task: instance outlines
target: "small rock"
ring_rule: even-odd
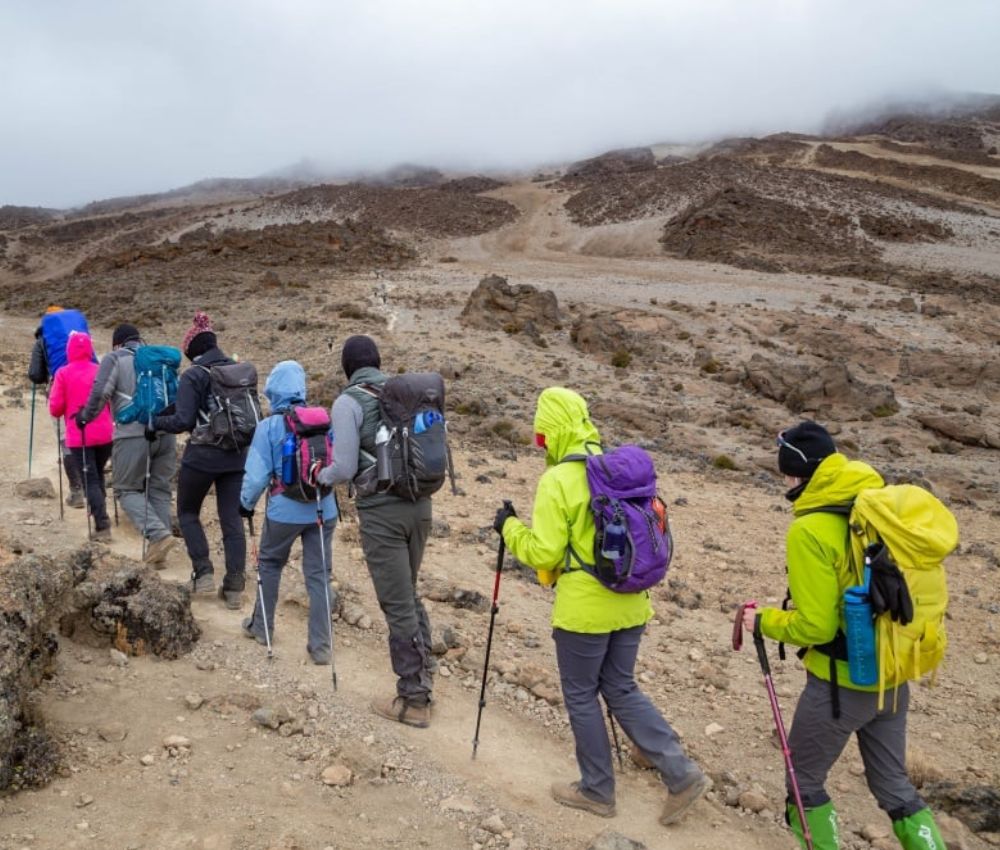
[[[738,799],[738,804],[743,808],[755,813],[761,812],[767,808],[769,802],[765,795],[756,789],[750,789],[739,794]]]
[[[688,657],[690,661],[695,662],[701,661],[704,657],[702,652],[698,648],[693,648],[688,652]]]
[[[506,830],[506,826],[498,813],[484,819],[480,824],[481,828],[495,835],[502,835]]]
[[[358,620],[356,624],[356,627],[362,630],[370,630],[373,626],[373,622],[371,617],[367,614],[363,614]]]
[[[988,661],[988,657],[987,653],[983,652],[979,652],[974,655],[973,659],[974,663],[979,664],[986,664]]]
[[[871,823],[863,825],[859,833],[866,841],[873,842],[878,839],[888,836],[889,830],[886,825],[879,823]]]
[[[107,742],[114,743],[121,742],[126,738],[128,731],[124,725],[119,723],[110,723],[97,727],[96,731],[99,738]]]
[[[155,757],[151,754],[146,754],[140,758],[141,764],[145,766],[152,766],[155,762]]]
[[[128,665],[129,661],[127,655],[115,648],[109,648],[109,658],[112,665],[120,667],[124,667]]]
[[[187,707],[191,710],[197,710],[204,704],[205,700],[203,696],[195,693],[190,693],[185,696],[184,701]]]
[[[507,850],[528,850],[528,845],[526,841],[519,837],[517,837],[510,840],[507,846]]]
[[[29,499],[56,499],[56,493],[51,481],[47,477],[25,479],[15,485],[15,494],[19,497]]]
[[[715,722],[711,722],[705,727],[704,734],[710,738],[723,732],[725,727]]]
[[[449,811],[467,814],[475,814],[479,811],[478,807],[471,798],[458,796],[451,796],[442,800],[439,808],[443,811]]]
[[[79,809],[90,805],[94,802],[94,797],[88,794],[83,794],[77,799],[76,805]]]
[[[184,736],[173,734],[175,735],[169,735],[164,738],[162,744],[163,747],[168,749],[191,748],[191,743],[190,739]]]
[[[611,830],[607,830],[596,837],[588,847],[587,850],[647,850],[646,845],[640,842],[631,839],[617,832]]]
[[[353,780],[353,775],[351,770],[343,764],[335,764],[325,768],[322,772],[320,777],[322,782],[327,786],[340,787],[345,787],[351,785]]]

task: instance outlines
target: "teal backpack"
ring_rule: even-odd
[[[134,361],[136,380],[135,394],[130,397],[129,404],[117,412],[115,416],[116,423],[124,425],[136,422],[141,422],[151,426],[153,418],[175,401],[178,387],[178,371],[181,361],[181,353],[179,349],[169,346],[144,345],[135,350]]]

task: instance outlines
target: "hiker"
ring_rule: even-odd
[[[638,648],[646,624],[653,615],[648,589],[633,593],[612,591],[570,556],[594,551],[596,529],[585,463],[568,462],[592,452],[600,453],[600,435],[590,419],[586,401],[574,391],[550,386],[539,395],[534,421],[535,443],[545,450],[546,468],[536,489],[531,527],[519,520],[511,504],[498,510],[493,526],[517,560],[539,572],[542,583],[555,583],[555,599],[552,615],[553,635],[564,700],[576,744],[576,756],[581,776],[580,781],[552,783],[551,794],[557,803],[605,817],[616,814],[614,770],[611,751],[599,696],[643,755],[658,769],[669,792],[659,820],[665,825],[676,823],[711,786],[711,782],[684,752],[673,729],[636,683],[634,672]]]
[[[145,562],[157,568],[164,568],[166,558],[176,543],[172,533],[171,504],[171,482],[176,468],[176,438],[169,434],[145,434],[146,427],[141,421],[119,422],[119,414],[132,404],[132,398],[136,390],[135,353],[144,344],[137,326],[123,322],[114,329],[112,337],[112,351],[103,357],[86,405],[76,414],[76,424],[83,429],[97,418],[105,405],[110,404],[115,420],[112,448],[112,485],[118,500],[135,528],[143,535],[148,544],[145,553]]]
[[[245,582],[246,543],[240,512],[240,494],[250,436],[243,445],[220,439],[211,426],[211,414],[218,408],[212,376],[212,367],[236,364],[220,350],[209,316],[199,310],[184,337],[181,349],[192,365],[182,373],[178,386],[175,411],[154,418],[153,430],[170,434],[191,433],[182,457],[177,483],[177,504],[178,520],[192,566],[193,593],[211,594],[216,591],[213,566],[208,543],[200,518],[201,507],[214,484],[217,512],[221,528],[225,558],[225,576],[217,594],[231,610],[241,608]]]
[[[411,500],[389,492],[369,492],[368,487],[357,488],[358,481],[375,468],[376,434],[380,423],[379,394],[388,379],[381,369],[381,357],[375,341],[366,335],[348,337],[342,349],[341,365],[349,384],[333,403],[331,414],[335,439],[333,464],[320,471],[317,481],[324,486],[354,482],[362,545],[375,592],[389,628],[389,655],[397,679],[396,694],[373,700],[370,707],[378,716],[422,729],[430,725],[434,662],[431,653],[431,632],[429,619],[415,586],[432,520],[431,497],[425,496]]]
[[[65,442],[74,456],[75,465],[81,470],[85,485],[89,510],[94,520],[92,539],[106,542],[111,539],[111,525],[106,506],[105,470],[112,452],[113,423],[109,406],[105,404],[98,415],[84,429],[77,426],[74,416],[87,402],[99,368],[94,359],[94,352],[91,338],[88,333],[71,331],[67,345],[68,363],[55,374],[48,401],[49,411],[53,417],[65,417]]]
[[[332,572],[332,538],[338,515],[332,489],[320,496],[323,543],[321,548],[316,502],[293,498],[282,484],[282,448],[289,434],[285,419],[286,414],[307,403],[305,371],[298,362],[289,360],[276,363],[267,379],[264,392],[270,404],[271,415],[262,421],[256,430],[247,457],[240,498],[240,514],[252,519],[255,506],[263,492],[268,491],[266,514],[258,557],[258,568],[262,598],[258,598],[252,616],[243,620],[243,633],[263,644],[274,640],[274,619],[282,571],[295,540],[302,540],[302,568],[309,599],[307,653],[316,665],[331,665],[332,649],[330,644],[329,583]]]
[[[892,822],[894,833],[905,849],[944,847],[931,812],[910,782],[906,770],[906,728],[909,694],[907,682],[889,682],[897,688],[881,709],[878,685],[862,686],[853,684],[846,658],[842,599],[846,588],[857,584],[852,568],[847,513],[860,491],[884,487],[882,477],[867,464],[840,455],[828,430],[807,420],[778,435],[778,467],[784,479],[794,516],[785,540],[789,591],[794,609],[746,607],[743,618],[744,629],[753,633],[756,628],[764,637],[801,647],[807,682],[797,704],[789,736],[791,756],[815,850],[836,850],[839,846],[836,810],[824,787],[827,775],[852,735],[856,734],[869,788]],[[787,819],[802,848],[806,846],[793,797],[793,782],[787,777]],[[829,509],[846,506],[848,511]]]
[[[35,332],[35,339],[30,358],[28,376],[33,385],[33,404],[35,387],[42,386],[47,396],[50,392],[51,384],[60,367],[67,362],[65,349],[68,333],[73,329],[87,331],[86,321],[78,310],[68,311],[57,305],[50,305]],[[70,450],[60,429],[56,428],[58,446],[69,485],[69,493],[64,501],[68,507],[83,508],[86,503],[83,490],[82,471],[78,466],[76,457]],[[48,345],[56,349],[49,355]],[[53,417],[54,428],[58,417]]]

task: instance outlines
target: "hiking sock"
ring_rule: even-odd
[[[831,801],[819,806],[805,810],[814,850],[839,850],[839,835],[837,813]],[[801,847],[806,850],[806,845],[804,840],[797,809],[794,804],[786,804],[788,822]]]
[[[904,850],[946,850],[946,845],[940,834],[930,809],[925,807],[912,815],[893,821],[893,830]]]

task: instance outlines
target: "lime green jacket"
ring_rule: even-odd
[[[556,583],[552,620],[553,627],[572,632],[598,634],[644,625],[653,615],[648,591],[624,594],[609,590],[591,575],[567,561],[569,545],[582,559],[592,561],[596,529],[590,509],[590,496],[584,462],[558,463],[567,456],[586,454],[588,443],[592,451],[598,450],[599,434],[590,420],[585,401],[575,392],[562,388],[548,388],[540,395],[535,418],[535,432],[545,436],[547,469],[538,482],[530,528],[516,517],[509,518],[503,527],[503,537],[509,551],[522,563],[538,571],[562,570]]]
[[[787,533],[786,548],[788,583],[795,609],[786,611],[774,608],[761,608],[759,614],[761,632],[768,638],[803,647],[811,647],[827,643],[844,627],[842,598],[846,588],[860,583],[860,576],[855,575],[850,559],[847,516],[815,511],[819,508],[837,505],[850,505],[860,490],[885,486],[882,477],[868,465],[836,453],[824,459],[793,506],[794,519]],[[829,656],[810,648],[803,659],[807,670],[826,681],[830,679]],[[878,686],[858,686],[851,684],[846,661],[837,661],[838,684],[852,689],[874,691]]]

